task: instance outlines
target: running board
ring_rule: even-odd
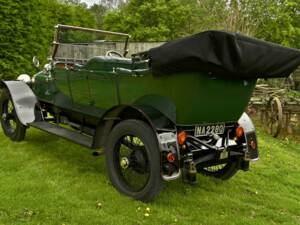
[[[71,141],[86,147],[91,148],[92,148],[93,142],[93,138],[90,136],[85,135],[77,132],[78,131],[73,131],[62,127],[58,125],[53,124],[43,121],[39,121],[41,122],[34,122],[29,124],[30,126],[47,132],[64,138]]]

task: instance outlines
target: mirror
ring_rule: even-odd
[[[40,64],[38,59],[35,55],[32,60],[33,64],[36,68],[38,68]]]

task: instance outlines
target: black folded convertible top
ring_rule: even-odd
[[[240,79],[284,77],[290,75],[300,64],[300,51],[295,49],[288,48],[275,44],[252,38],[236,33],[220,31],[207,31],[173,41],[167,43],[163,45],[149,50],[150,64],[154,75],[158,75],[169,74],[178,72],[195,71],[203,72],[214,75]]]

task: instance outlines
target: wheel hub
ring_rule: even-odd
[[[127,157],[123,157],[120,161],[120,164],[121,168],[126,169],[129,167],[129,161]]]
[[[144,150],[135,150],[132,154],[131,156],[132,166],[135,171],[141,173],[145,173],[147,169],[147,157],[143,151]]]

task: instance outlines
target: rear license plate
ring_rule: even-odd
[[[196,137],[201,136],[205,136],[211,134],[223,134],[225,130],[225,124],[215,124],[213,125],[199,125],[195,126],[194,136]]]

